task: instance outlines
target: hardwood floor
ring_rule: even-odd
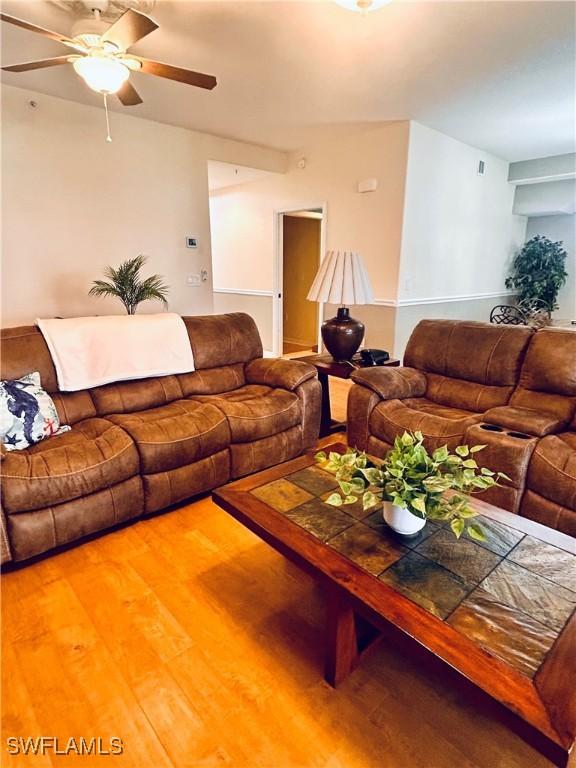
[[[392,646],[382,645],[335,691],[322,680],[324,608],[315,583],[205,498],[175,511],[136,524],[2,577],[2,736],[56,736],[65,743],[69,737],[121,737],[125,752],[115,758],[67,756],[10,757],[2,743],[1,766],[63,766],[107,764],[137,768],[228,766],[235,768],[506,768],[545,768],[549,763],[481,707],[456,691],[442,673],[426,670]]]
[[[332,416],[334,420],[345,422],[346,420],[348,391],[352,385],[351,381],[329,376],[330,397]]]

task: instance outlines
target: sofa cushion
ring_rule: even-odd
[[[406,349],[404,364],[425,372],[428,380],[426,394],[428,399],[441,404],[479,412],[507,403],[516,384],[526,348],[533,332],[526,327],[496,326],[484,323],[447,320],[423,320],[414,329]]]
[[[53,437],[21,451],[14,451],[4,455],[1,469],[2,499],[4,510],[11,514],[48,507],[82,497],[123,481],[137,474],[139,470],[139,461],[137,449],[128,434],[109,421],[94,417],[75,424],[71,431]]]
[[[115,414],[108,418],[128,433],[136,444],[140,456],[141,470],[144,475],[172,470],[192,463],[216,453],[230,445],[230,434],[226,418],[222,412],[212,404],[189,400],[179,400],[167,405],[130,414]]]
[[[139,475],[85,496],[50,507],[8,516],[7,523],[13,561],[20,561],[42,553],[57,546],[65,545],[86,536],[141,516],[144,509],[142,479]]]
[[[448,320],[423,320],[416,326],[409,340],[405,353],[404,364],[426,372],[492,386],[512,387],[516,384],[527,345],[534,333],[529,328],[522,326],[498,326],[480,322]]]
[[[481,413],[488,409],[507,404],[514,390],[514,386],[497,386],[468,381],[463,379],[449,377],[431,373],[426,374],[427,380],[426,397],[430,400],[440,404]]]
[[[289,460],[299,455],[303,450],[303,428],[299,425],[276,434],[247,443],[235,443],[230,446],[231,474],[233,478],[239,478],[266,468]]]
[[[187,329],[194,357],[195,369],[200,370],[240,363],[244,363],[263,356],[262,345],[257,327],[254,320],[248,315],[243,313],[231,313],[222,315],[196,316],[184,316],[183,319]]]
[[[244,363],[239,363],[219,367],[204,369],[177,375],[182,391],[182,396],[186,398],[192,395],[204,395],[219,394],[237,389],[245,384]]]
[[[536,332],[529,346],[519,379],[518,386],[509,403],[519,407],[530,408],[550,414],[563,421],[569,422],[574,417],[576,406],[576,332],[562,329],[546,328]]]
[[[482,418],[486,423],[500,426],[506,429],[541,437],[560,431],[566,427],[566,422],[551,414],[537,411],[533,409],[514,406],[502,406],[488,410]]]
[[[111,414],[130,413],[161,406],[182,398],[183,394],[178,377],[174,375],[158,377],[112,383],[97,387],[90,390],[95,407],[99,416],[107,416]]]
[[[211,490],[226,483],[230,478],[230,452],[228,448],[204,458],[176,469],[143,475],[142,480],[144,489],[145,511],[147,515],[183,501],[201,493]]]
[[[226,417],[229,424],[232,442],[237,443],[250,442],[271,436],[300,424],[302,415],[300,401],[297,395],[282,389],[275,389],[267,386],[254,384],[244,386],[234,391],[217,395],[194,398],[194,400],[214,404]]]
[[[576,432],[565,432],[557,435],[549,435],[540,440],[535,449],[529,466],[527,480],[527,488],[563,507],[576,511]]]
[[[427,447],[431,450],[446,444],[452,449],[463,442],[464,435],[469,426],[481,420],[481,415],[468,411],[440,405],[423,398],[413,398],[405,400],[392,400],[381,402],[373,409],[369,423],[371,435],[388,444],[393,444],[395,437],[406,431],[422,431]]]

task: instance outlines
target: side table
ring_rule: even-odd
[[[320,437],[346,430],[346,423],[332,420],[328,377],[332,376],[343,379],[349,379],[356,369],[373,366],[364,366],[360,362],[336,361],[329,355],[309,355],[291,359],[307,363],[316,367],[322,388],[322,403],[320,433]],[[391,358],[383,365],[395,367],[400,366],[400,360]]]

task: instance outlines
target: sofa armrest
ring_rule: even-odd
[[[370,389],[382,399],[386,400],[395,399],[403,399],[413,397],[421,397],[425,395],[427,386],[426,375],[414,368],[404,367],[396,367],[374,366],[356,370],[351,377],[354,382]]]
[[[0,506],[0,565],[8,562],[12,559],[7,532],[7,528],[5,516],[2,508]]]
[[[512,406],[500,406],[488,410],[483,416],[483,421],[489,424],[498,426],[506,429],[534,436],[541,437],[563,431],[567,425],[566,421],[559,419],[556,415],[528,408]]]
[[[281,388],[292,391],[304,382],[310,379],[317,378],[317,369],[311,365],[301,362],[292,360],[268,358],[259,358],[246,364],[245,369],[246,382],[250,384],[258,384]]]

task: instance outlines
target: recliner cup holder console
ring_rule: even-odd
[[[481,424],[480,427],[482,430],[498,433],[504,433],[512,437],[520,439],[527,440],[531,439],[530,435],[516,431],[508,431],[500,426],[491,424]]]

